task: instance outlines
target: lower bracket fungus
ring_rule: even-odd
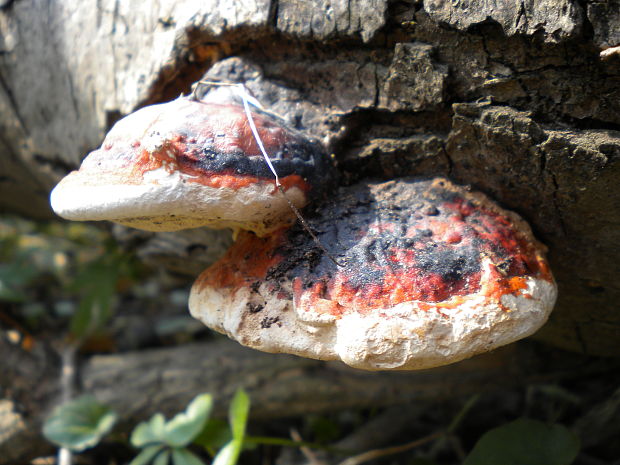
[[[363,183],[340,190],[339,194],[316,208],[307,219],[321,241],[342,266],[335,265],[298,225],[262,238],[243,231],[222,259],[199,276],[190,295],[190,312],[206,324],[245,345],[262,351],[290,353],[323,360],[340,360],[353,367],[370,370],[420,369],[449,364],[533,334],[547,319],[556,299],[556,287],[544,256],[545,248],[535,240],[528,225],[515,214],[501,209],[482,194],[471,192],[444,179],[426,180],[402,179],[383,183]]]

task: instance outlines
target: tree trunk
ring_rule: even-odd
[[[618,1],[539,0],[534,2],[484,1],[293,0],[215,1],[164,0],[134,4],[110,0],[83,1],[5,0],[0,5],[0,209],[36,218],[52,218],[47,199],[50,188],[96,146],[115,120],[142,106],[175,98],[203,76],[244,83],[263,104],[303,131],[322,138],[349,184],[363,178],[443,175],[484,192],[529,221],[539,239],[548,246],[552,269],[559,285],[559,300],[549,323],[534,337],[556,346],[589,355],[620,356],[620,286],[617,278],[620,236],[620,49],[620,5]],[[187,256],[188,244],[205,244],[213,240],[198,233],[168,235],[164,265],[194,274],[206,263],[204,257]],[[161,239],[146,233],[141,254],[158,260]],[[97,377],[93,376],[91,389],[102,389]],[[118,238],[129,233],[118,227]]]

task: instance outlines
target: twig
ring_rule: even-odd
[[[448,446],[453,449],[453,450],[457,456],[462,459],[464,458],[464,452],[455,445],[454,439],[457,437],[453,434],[480,398],[480,394],[475,394],[467,399],[467,400],[463,406],[453,418],[446,430],[446,434],[433,444],[429,452],[429,456],[434,457],[442,450]]]
[[[368,451],[352,457],[350,457],[340,463],[339,465],[358,465],[368,461],[389,455],[391,455],[406,451],[420,446],[430,442],[444,435],[444,431],[438,431],[432,434],[408,443],[397,446],[387,447],[389,448],[376,449]]]
[[[304,448],[314,449],[344,456],[352,454],[354,451],[350,449],[346,449],[339,447],[334,447],[314,442],[304,441],[300,441],[277,437],[253,436],[244,436],[244,444],[261,445],[269,445],[296,448],[306,447]]]
[[[305,446],[300,446],[300,450],[305,457],[308,461],[310,465],[326,465],[322,461],[318,459],[314,453],[310,448]],[[291,438],[295,441],[299,442],[303,442],[303,439],[299,433],[294,427],[290,430]]]
[[[426,404],[414,402],[411,403],[403,403],[396,406],[388,407],[382,412],[374,416],[346,437],[339,440],[334,445],[335,447],[351,451],[343,455],[346,457],[359,453],[365,450],[386,447],[394,443],[394,437],[402,432],[404,428],[412,424],[421,414]]]
[[[61,401],[63,404],[69,402],[73,396],[73,389],[75,381],[76,371],[75,361],[77,346],[71,343],[62,349],[61,356],[61,375],[60,379],[61,397]],[[68,448],[61,447],[58,452],[58,465],[72,465],[73,461],[72,453]]]
[[[326,255],[331,261],[339,267],[343,266],[329,253],[311,229],[295,205],[291,201],[286,194],[280,182],[279,177],[265,149],[254,122],[248,103],[248,94],[243,84],[238,84],[238,88],[241,95],[246,115],[252,132],[264,158],[275,178],[276,185],[279,191],[285,199],[301,223],[303,227],[310,235],[315,243]]]
[[[230,86],[236,89],[243,102],[244,110],[253,135],[264,159],[274,176],[276,186],[304,228],[310,235],[315,243],[336,266],[343,267],[344,265],[338,262],[335,258],[323,245],[311,229],[296,206],[292,202],[286,194],[282,185],[281,185],[279,177],[263,144],[253,119],[248,103],[251,99],[253,104],[261,109],[261,106],[254,103],[256,100],[248,92],[243,84],[239,83],[230,83],[207,81],[200,80],[196,84],[192,90],[191,99],[198,100],[196,93],[199,84],[212,85]]]
[[[458,458],[459,462],[463,462],[467,455],[462,445],[460,438],[452,433],[447,434],[448,441],[452,448],[452,449]]]
[[[480,398],[480,394],[475,394],[469,398],[461,409],[453,419],[447,429],[447,432],[452,433],[456,430],[461,423],[469,412],[477,402]]]

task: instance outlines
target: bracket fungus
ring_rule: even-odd
[[[503,210],[485,196],[440,178],[430,180],[405,178],[381,183],[364,182],[341,189],[326,199],[334,178],[332,165],[323,148],[264,112],[255,109],[251,117],[258,129],[252,132],[243,106],[181,98],[169,103],[144,108],[118,122],[104,140],[103,146],[86,157],[79,171],[70,174],[51,192],[51,205],[61,217],[78,220],[110,220],[147,230],[166,231],[203,226],[240,230],[236,241],[221,259],[201,274],[192,287],[189,306],[193,316],[244,345],[264,351],[289,353],[325,360],[341,360],[354,367],[371,370],[427,368],[451,363],[528,336],[546,322],[558,292],[544,256],[545,248],[535,240],[528,225],[516,214]],[[301,209],[313,199],[317,200],[307,212],[312,235],[297,222],[291,204]],[[272,171],[261,154],[259,140],[263,143],[283,188],[278,190]]]
[[[268,237],[260,238],[250,233],[242,233],[220,261],[202,273],[194,285],[190,297],[190,311],[207,325],[250,347],[270,352],[284,352],[325,360],[339,359],[354,367],[371,370],[428,368],[455,362],[530,335],[546,321],[556,299],[556,287],[544,257],[544,247],[535,240],[528,225],[515,214],[501,209],[483,195],[438,178],[434,180],[403,179],[382,183],[363,183],[340,190],[339,194],[321,205],[308,221],[328,251],[343,265],[337,267],[297,226],[282,229]]]
[[[280,178],[286,199],[275,188],[274,178],[262,155],[247,119],[243,106],[238,104],[205,102],[182,96],[171,102],[145,107],[120,120],[108,133],[99,149],[92,152],[85,158],[79,170],[71,173],[60,182],[51,193],[51,207],[61,217],[72,220],[110,220],[129,226],[152,231],[171,231],[202,226],[214,228],[248,229],[262,235],[293,222],[295,218],[286,198],[298,208],[305,206],[315,192],[322,192],[331,178],[331,165],[320,145],[284,125],[273,116],[255,107],[251,113],[258,133]]]

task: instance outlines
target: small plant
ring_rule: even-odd
[[[244,390],[238,390],[233,399],[229,411],[229,420],[231,439],[220,449],[213,462],[214,465],[235,465],[244,446],[246,427],[249,414],[250,403],[249,398]],[[211,437],[205,437],[202,443],[207,449],[216,445],[211,442]],[[217,440],[220,435],[214,435],[213,439]]]
[[[74,452],[79,452],[97,445],[103,436],[109,433],[116,422],[117,416],[110,408],[100,403],[93,396],[84,395],[56,408],[45,422],[43,429],[44,436],[50,441],[57,445],[68,449]]]
[[[82,341],[101,331],[112,316],[114,307],[113,302],[116,295],[117,285],[121,279],[131,274],[129,260],[112,245],[108,244],[101,255],[81,265],[79,271],[66,286],[73,295],[79,296],[79,302],[70,322],[70,335],[77,345]]]
[[[187,449],[188,445],[196,438],[204,427],[209,417],[212,407],[212,397],[208,394],[203,394],[198,396],[190,403],[185,411],[176,415],[171,421],[166,421],[161,413],[155,414],[150,420],[140,423],[133,431],[131,438],[131,443],[134,447],[142,449],[139,455],[132,461],[130,465],[143,465],[148,463],[167,464],[172,456],[174,465],[185,465],[202,464],[201,459]]]
[[[249,396],[240,388],[234,395],[229,410],[229,423],[209,418],[212,410],[213,400],[211,394],[202,394],[193,399],[185,410],[167,422],[162,413],[157,413],[148,420],[137,425],[131,434],[130,441],[133,446],[141,450],[129,465],[146,465],[151,463],[155,465],[204,465],[204,461],[189,449],[192,444],[200,446],[213,455],[212,465],[236,465],[246,439],[245,434],[250,405]],[[57,408],[45,422],[43,432],[46,438],[55,444],[75,452],[80,452],[97,445],[103,437],[110,432],[116,420],[116,415],[110,408],[98,403],[93,396],[82,396]]]
[[[184,411],[167,421],[161,413],[156,413],[149,420],[136,425],[129,440],[140,452],[128,465],[205,465],[204,460],[190,449],[191,447],[206,451],[212,458],[211,465],[237,465],[242,450],[260,444],[275,445],[287,447],[307,447],[321,449],[339,455],[351,453],[316,444],[279,438],[246,436],[246,428],[250,407],[249,396],[240,388],[235,394],[229,407],[228,422],[210,417],[213,405],[211,394],[201,394],[194,398]],[[549,424],[536,420],[520,418],[512,422],[490,430],[484,434],[464,461],[462,465],[570,465],[577,456],[580,447],[578,438],[563,425],[555,423]],[[51,442],[75,452],[80,452],[98,444],[103,437],[110,432],[116,420],[116,414],[109,408],[99,403],[91,396],[83,396],[54,410],[44,425],[44,434]],[[359,465],[370,460],[403,452],[427,444],[445,440],[456,428],[477,399],[472,397],[447,428],[406,444],[368,451],[347,458],[341,465]],[[432,465],[432,460],[417,457],[413,463]]]
[[[17,218],[0,218],[0,304],[11,302],[10,326],[24,335],[31,333],[36,337],[37,329],[48,324],[56,326],[58,321],[62,321],[68,325],[67,344],[77,347],[94,337],[98,338],[106,334],[106,324],[113,316],[117,290],[132,283],[141,266],[117,245],[105,231],[89,225],[56,223],[42,224]]]
[[[225,423],[215,420],[209,421],[212,405],[212,396],[208,394],[199,395],[192,401],[184,412],[177,415],[171,420],[166,422],[162,414],[157,413],[148,421],[140,424],[135,428],[131,436],[132,446],[143,449],[130,465],[144,465],[152,462],[156,465],[169,464],[171,459],[173,465],[199,465],[204,463],[200,458],[188,449],[189,444],[194,443],[212,451],[219,449],[213,460],[214,465],[235,465],[243,447],[250,404],[249,398],[243,389],[238,389],[229,408],[229,430]]]

